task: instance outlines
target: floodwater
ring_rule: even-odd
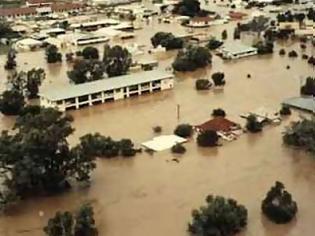
[[[180,236],[187,235],[187,224],[191,218],[191,210],[200,206],[208,194],[221,195],[234,198],[246,206],[249,212],[248,226],[241,236],[314,236],[315,198],[315,160],[306,153],[283,146],[281,134],[291,121],[298,119],[299,112],[295,112],[292,116],[277,126],[266,127],[262,134],[244,134],[238,140],[217,148],[198,148],[193,139],[186,144],[187,153],[182,156],[179,163],[171,161],[174,156],[168,151],[156,153],[152,156],[144,153],[130,159],[99,160],[89,188],[75,187],[69,192],[53,197],[39,197],[23,201],[9,214],[0,218],[0,236],[36,236],[43,235],[42,228],[50,217],[58,210],[74,210],[84,202],[91,202],[95,208],[97,226],[102,236]],[[299,94],[300,76],[314,75],[314,69],[299,58],[295,59],[282,58],[275,52],[274,55],[256,56],[231,62],[224,62],[214,55],[212,67],[183,75],[178,73],[174,90],[96,106],[70,112],[74,117],[73,125],[77,131],[68,139],[71,144],[77,143],[79,137],[87,133],[97,132],[117,138],[130,138],[138,144],[153,137],[152,126],[162,125],[164,134],[170,134],[178,123],[198,124],[209,119],[212,109],[220,107],[226,110],[229,119],[245,124],[238,114],[263,106],[278,109],[282,100]],[[299,210],[296,221],[283,226],[270,223],[261,214],[260,205],[265,194],[276,180],[283,182],[298,204]],[[68,82],[66,76],[67,67],[63,65],[46,66],[42,52],[18,54],[19,69],[29,69],[37,65],[47,70],[47,80],[44,85],[56,89]],[[227,83],[223,92],[197,92],[194,88],[194,83],[197,78],[207,78],[215,71],[224,71]],[[141,42],[147,45],[153,33],[162,29],[170,31],[185,31],[180,27],[162,24],[155,27],[149,25],[139,32]],[[223,29],[233,30],[230,24],[207,29],[210,34],[219,35]],[[9,129],[14,122],[12,118],[0,117],[0,125],[2,129]],[[175,53],[171,52],[161,58],[161,67],[169,66]],[[298,43],[285,43],[285,48],[294,48],[301,54]],[[180,105],[180,119],[177,120],[176,105]],[[5,74],[2,70],[1,84],[5,85]],[[4,57],[1,57],[0,69],[3,69]],[[307,53],[311,54],[311,46],[308,45]],[[248,72],[253,77],[247,80]],[[44,212],[44,216],[39,216],[40,211]],[[286,65],[292,66],[288,71]]]

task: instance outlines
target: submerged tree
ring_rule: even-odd
[[[8,52],[7,56],[7,60],[5,66],[3,67],[7,70],[11,70],[15,69],[17,64],[15,58],[16,60],[16,53],[14,49],[10,49]]]
[[[214,109],[212,112],[212,116],[215,117],[225,117],[226,115],[226,113],[223,109],[219,108],[218,109]]]
[[[34,68],[27,72],[26,88],[27,92],[27,94],[29,99],[37,98],[38,97],[39,87],[44,79],[45,79],[46,75],[44,70],[40,68],[36,69]]]
[[[151,42],[154,48],[160,45],[166,48],[166,50],[177,49],[183,48],[184,42],[181,38],[177,38],[171,33],[162,32],[158,32],[151,38]]]
[[[246,128],[249,132],[254,133],[261,132],[263,127],[261,123],[257,121],[257,117],[254,115],[249,115],[247,118]]]
[[[180,124],[175,128],[174,133],[174,134],[179,136],[185,138],[191,137],[193,133],[193,127],[189,124]]]
[[[222,40],[226,40],[228,36],[227,31],[228,30],[223,30],[221,34]]]
[[[0,98],[0,111],[5,115],[18,115],[23,108],[25,104],[25,102],[24,97],[22,93],[15,89],[10,89],[12,90],[7,90],[3,92]]]
[[[267,194],[265,198],[262,202],[262,212],[272,221],[278,224],[282,224],[290,222],[295,216],[298,210],[296,202],[292,200],[292,198],[291,194],[286,191],[284,185],[280,182],[277,181]]]
[[[279,113],[281,114],[279,115],[286,116],[291,115],[291,110],[289,106],[285,105],[284,104],[281,108]]]
[[[98,231],[95,225],[94,215],[93,208],[89,205],[82,205],[79,210],[74,217],[72,213],[65,211],[67,212],[57,212],[55,216],[48,220],[48,224],[43,229],[46,235],[51,236],[98,236]]]
[[[95,168],[94,157],[88,155],[84,152],[83,148],[79,145],[71,149],[67,141],[67,137],[73,133],[74,129],[71,127],[72,117],[64,114],[51,108],[41,108],[39,113],[27,112],[17,118],[12,134],[7,131],[3,131],[0,137],[0,153],[1,179],[4,179],[2,188],[20,198],[22,198],[43,193],[55,193],[64,190],[70,186],[69,180],[74,179],[78,181],[88,181],[90,176],[90,172]]]
[[[225,85],[226,81],[225,80],[225,74],[221,72],[215,72],[217,73],[213,73],[211,77],[213,81],[215,86],[221,86]]]
[[[218,40],[215,40],[217,39],[213,37],[213,38],[210,39],[207,45],[207,46],[210,50],[214,50],[218,48],[223,45],[223,42]]]
[[[202,147],[213,147],[218,145],[219,137],[216,131],[210,130],[207,130],[200,132],[197,137],[197,144]]]
[[[181,71],[183,72],[196,70],[196,69],[205,67],[211,64],[212,60],[212,56],[208,48],[204,47],[196,46],[188,46],[188,47],[184,49],[179,51],[172,65],[173,69],[177,71]]]
[[[73,69],[67,73],[70,80],[71,81],[76,84],[80,84],[82,83],[89,82],[97,80],[102,79],[104,78],[105,68],[102,62],[95,60],[80,60],[75,63],[74,64]]]
[[[301,87],[301,94],[304,95],[310,95],[315,96],[315,78],[311,77],[307,77],[306,80],[305,84]]]
[[[210,89],[212,85],[210,81],[207,79],[198,79],[197,81],[196,79],[195,86],[196,90],[208,90]]]
[[[220,196],[215,196],[209,195],[206,199],[206,206],[202,206],[199,210],[192,210],[192,222],[188,226],[188,230],[192,235],[209,236],[221,236],[234,235],[238,233],[246,227],[248,214],[247,209],[242,205],[238,204],[236,200],[230,199],[226,199]]]
[[[186,151],[186,149],[182,144],[179,143],[175,144],[173,147],[172,145],[171,151],[172,153],[179,154],[184,154]]]
[[[62,62],[62,55],[59,51],[57,47],[54,45],[48,45],[45,52],[46,56],[47,63],[53,63]]]
[[[291,126],[287,128],[283,136],[283,140],[285,144],[303,149],[312,153],[313,154],[315,154],[315,120],[313,119],[309,119],[303,118],[301,121],[293,122]]]
[[[85,47],[82,52],[82,54],[83,58],[87,60],[90,59],[96,60],[99,59],[99,54],[98,49],[94,47],[88,46],[89,47]]]
[[[131,55],[127,49],[120,46],[116,46],[110,47],[109,45],[105,45],[104,50],[103,61],[107,75],[110,77],[125,75],[128,71],[132,63],[132,59]]]

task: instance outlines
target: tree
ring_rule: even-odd
[[[238,233],[247,225],[247,221],[248,213],[246,208],[242,205],[238,204],[236,200],[232,199],[227,199],[223,197],[219,196],[215,196],[209,195],[206,199],[206,205],[199,208],[199,210],[192,210],[192,222],[188,224],[188,230],[192,235],[209,236],[221,236],[234,235]]]
[[[185,138],[191,137],[193,133],[193,127],[189,124],[181,124],[177,126],[174,131],[174,134],[179,136]]]
[[[172,65],[174,70],[179,71],[184,71],[182,72],[189,71],[193,71],[199,68],[202,68],[208,66],[212,61],[212,56],[208,48],[204,47],[196,46],[189,46],[183,50],[179,51]]]
[[[104,64],[101,62],[94,60],[79,60],[74,63],[74,65],[72,71],[68,71],[68,76],[70,80],[71,81],[76,84],[80,84],[82,83],[89,82],[97,80],[102,79],[104,78],[105,68]]]
[[[293,50],[288,53],[288,57],[293,58],[299,57],[298,56],[298,55],[296,51],[294,50]]]
[[[128,157],[135,156],[136,152],[138,152],[134,149],[134,145],[133,142],[129,139],[123,139],[119,141],[116,141],[109,137],[104,136],[98,133],[94,133],[96,134],[89,134],[85,135],[80,138],[80,145],[84,151],[87,155],[92,156],[110,158],[116,157],[120,155],[124,157]]]
[[[267,40],[264,42],[261,41],[259,42],[254,46],[257,48],[257,53],[261,55],[273,53],[273,49],[274,45],[272,41],[267,41]]]
[[[279,113],[281,114],[279,115],[286,116],[291,115],[291,110],[289,106],[285,105],[284,104],[281,108]]]
[[[3,92],[1,97],[0,100],[0,111],[5,115],[18,115],[24,106],[25,103],[23,94],[21,94],[18,90],[14,89],[10,89],[12,90],[7,90]]]
[[[249,115],[247,118],[246,129],[252,133],[254,133],[261,132],[262,130],[262,125],[261,123],[257,121],[257,117],[254,115]]]
[[[177,49],[183,48],[184,42],[181,38],[177,38],[171,33],[162,32],[158,32],[151,38],[151,42],[154,47],[161,45],[161,46],[166,48],[166,50]]]
[[[67,211],[62,213],[63,212],[57,212],[55,216],[48,220],[48,224],[43,229],[47,236],[97,236],[98,234],[97,228],[95,226],[94,214],[93,209],[90,205],[82,205],[77,213],[74,218],[73,214]]]
[[[0,39],[8,37],[9,35],[13,33],[13,31],[9,23],[5,21],[1,20],[0,23]]]
[[[307,77],[306,80],[305,84],[301,87],[301,93],[302,95],[315,96],[315,78],[311,77]]]
[[[223,42],[215,39],[213,36],[209,41],[207,45],[207,46],[210,50],[214,50],[218,48],[223,45]]]
[[[223,109],[219,108],[218,109],[214,109],[212,113],[212,116],[215,117],[225,117],[226,115],[225,111]]]
[[[124,75],[127,73],[132,62],[132,59],[131,55],[127,49],[123,48],[120,46],[116,46],[110,47],[109,45],[105,45],[104,50],[103,61],[107,75],[110,77]]]
[[[196,79],[195,86],[196,90],[208,90],[210,89],[212,85],[210,81],[206,79],[198,79],[197,81]]]
[[[293,122],[290,127],[287,128],[283,136],[283,140],[285,144],[295,147],[300,148],[313,154],[315,154],[315,120],[313,119],[309,119],[303,118],[301,121]]]
[[[216,131],[210,130],[205,130],[198,134],[197,139],[197,144],[202,147],[210,147],[217,146],[218,144],[219,137]]]
[[[85,47],[82,52],[83,58],[87,60],[90,59],[96,60],[99,59],[99,54],[98,49],[94,47],[88,46],[89,47]]]
[[[31,99],[36,98],[38,97],[39,87],[44,79],[45,79],[46,75],[44,70],[40,68],[37,69],[33,68],[33,69],[27,72],[26,91],[27,89],[28,98]]]
[[[62,55],[59,51],[57,47],[54,45],[48,45],[45,51],[47,63],[53,63],[62,62]]]
[[[184,154],[186,151],[186,149],[182,144],[178,143],[176,144],[171,148],[171,152],[177,154]]]
[[[226,82],[225,81],[225,77],[224,73],[220,72],[215,72],[217,73],[213,73],[211,77],[213,81],[215,86],[224,86]]]
[[[228,36],[227,31],[228,30],[223,30],[221,34],[221,36],[222,40],[226,40]]]
[[[286,191],[284,185],[280,182],[277,181],[267,194],[265,198],[262,202],[262,212],[272,221],[278,224],[282,224],[290,222],[295,216],[298,210],[296,202],[292,200],[292,198],[291,194]]]
[[[279,54],[280,55],[282,56],[286,54],[286,53],[285,49],[280,49]]]
[[[201,10],[200,6],[200,2],[197,0],[183,0],[177,4],[173,10],[173,13],[180,15],[193,17],[196,16],[200,16],[205,15],[205,12]]]
[[[5,70],[14,70],[12,69],[16,68],[17,63],[16,62],[15,57],[16,59],[16,54],[15,50],[11,48],[8,52],[7,56],[7,60],[5,66],[4,65]]]
[[[24,198],[39,194],[56,193],[64,190],[70,187],[69,179],[74,179],[80,182],[89,180],[91,171],[95,168],[94,157],[86,154],[81,145],[70,148],[66,138],[73,133],[74,129],[71,127],[72,117],[64,114],[51,108],[41,108],[39,113],[26,113],[17,118],[12,134],[7,131],[3,131],[0,137],[0,156],[1,178],[5,180],[1,189],[5,189],[19,198]]]

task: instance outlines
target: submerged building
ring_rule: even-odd
[[[152,71],[148,71],[105,79],[100,80],[77,85],[70,85],[70,84],[59,89],[51,89],[40,92],[40,105],[44,107],[51,107],[56,108],[61,111],[65,111],[69,109],[78,109],[85,106],[91,106],[97,104],[123,99],[134,96],[138,96],[140,95],[173,88],[174,84],[174,75],[165,71],[157,70]]]

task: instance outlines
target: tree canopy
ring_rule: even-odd
[[[201,207],[197,210],[192,210],[192,222],[188,226],[188,230],[192,235],[209,236],[221,236],[234,235],[238,233],[247,225],[247,221],[248,213],[246,208],[242,205],[238,204],[236,200],[231,199],[227,199],[223,197],[219,196],[215,196],[209,195],[206,199],[206,205]]]
[[[166,48],[166,50],[177,49],[183,48],[184,42],[181,38],[177,38],[171,33],[162,32],[158,32],[151,38],[151,42],[154,47],[161,45],[161,46]]]
[[[311,96],[309,95],[315,96],[315,78],[311,77],[307,77],[306,80],[305,84],[301,87],[301,94],[303,95],[307,95]]]
[[[218,145],[219,137],[216,131],[210,130],[205,130],[198,134],[197,139],[197,144],[202,147],[213,147]]]
[[[180,124],[175,128],[174,133],[174,134],[179,136],[185,138],[191,137],[193,133],[193,127],[189,124]]]
[[[51,108],[42,108],[38,110],[34,109],[30,110],[17,118],[14,128],[11,132],[7,131],[3,131],[0,137],[0,158],[1,178],[4,179],[3,186],[0,192],[0,203],[4,208],[8,202],[8,195],[12,200],[14,195],[17,198],[23,198],[37,194],[54,193],[61,191],[69,187],[69,180],[74,179],[78,181],[88,181],[90,176],[91,171],[95,168],[94,157],[87,155],[80,144],[70,149],[67,138],[75,130],[71,127],[72,117],[61,113]]]
[[[296,202],[292,200],[292,198],[291,194],[286,191],[284,186],[283,183],[277,181],[267,194],[265,198],[262,202],[262,212],[272,221],[278,224],[282,224],[290,222],[295,216],[298,210]]]
[[[199,46],[188,46],[188,47],[184,49],[179,51],[172,65],[174,70],[179,71],[184,71],[182,72],[189,71],[193,71],[199,68],[202,68],[208,66],[212,61],[212,56],[208,48]]]
[[[84,59],[89,60],[87,59],[92,59],[96,60],[99,59],[99,54],[98,49],[94,47],[88,46],[89,47],[85,47],[82,52],[82,55]]]
[[[54,45],[48,45],[45,51],[45,52],[47,63],[53,63],[62,62],[62,55],[59,51],[57,47]]]
[[[71,81],[76,84],[80,84],[82,83],[89,82],[105,78],[104,77],[105,67],[102,62],[95,60],[79,60],[74,63],[72,71],[68,71],[68,76],[70,80]]]
[[[24,106],[25,102],[23,94],[17,90],[13,89],[9,90],[7,90],[2,93],[0,100],[0,111],[5,115],[18,115]]]
[[[128,71],[132,63],[132,59],[131,55],[127,49],[117,45],[117,46],[110,47],[109,45],[105,45],[104,50],[103,58],[103,62],[105,67],[105,70],[108,76],[108,77],[112,77],[116,76],[125,75]]]
[[[208,12],[200,8],[200,2],[197,0],[182,0],[177,4],[173,10],[173,13],[180,15],[193,17],[196,16],[207,16],[208,14]]]
[[[77,213],[74,216],[71,212],[65,211],[67,212],[60,212],[58,211],[54,217],[48,220],[48,224],[43,229],[46,235],[51,236],[98,236],[98,231],[95,225],[94,214],[93,208],[89,205],[86,204],[81,206]]]
[[[247,118],[246,128],[249,132],[254,133],[261,132],[263,127],[261,123],[257,121],[257,117],[254,115],[249,115]]]

